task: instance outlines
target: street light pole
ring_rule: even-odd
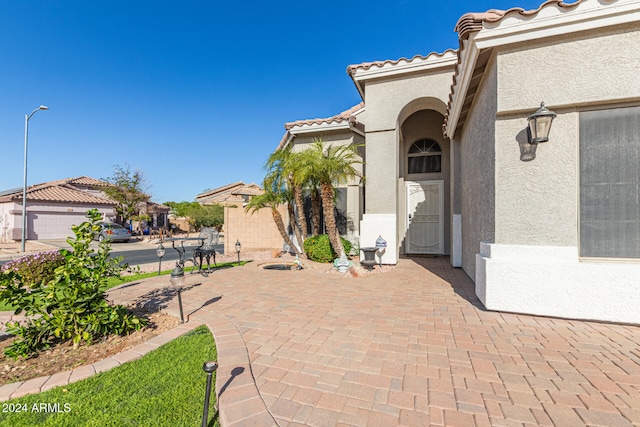
[[[27,200],[26,196],[27,184],[27,158],[28,136],[28,124],[29,120],[37,111],[42,110],[48,110],[47,106],[42,105],[35,109],[29,114],[25,116],[24,146],[24,163],[23,186],[22,209],[21,252],[25,253],[26,233],[26,225],[27,221],[26,214],[26,206]]]

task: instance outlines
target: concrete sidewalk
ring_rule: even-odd
[[[295,271],[262,270],[255,262],[242,267],[217,270],[207,278],[188,274],[183,299],[190,321],[206,323],[214,334],[219,355],[219,368],[216,386],[220,401],[220,418],[223,426],[268,425],[293,426],[411,426],[434,425],[467,426],[557,425],[640,426],[640,327],[565,320],[485,311],[474,293],[474,285],[462,270],[450,268],[447,258],[402,259],[392,272],[356,279],[326,272],[327,266]],[[111,290],[109,297],[119,303],[145,301],[177,315],[176,299],[164,291],[168,281],[165,277]]]

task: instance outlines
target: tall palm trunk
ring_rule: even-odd
[[[345,252],[341,241],[336,223],[334,209],[335,209],[334,200],[334,190],[331,183],[321,183],[321,196],[324,215],[324,220],[327,228],[327,232],[331,246],[336,254],[340,256]]]
[[[272,206],[271,208],[273,219],[276,224],[277,228],[284,240],[289,246],[296,254],[300,255],[300,253],[289,237],[285,227],[283,219],[280,213],[277,208]]]
[[[320,195],[318,189],[314,188],[311,192],[311,205],[312,209],[313,231],[313,235],[316,236],[322,233],[322,227],[321,216],[322,204]]]
[[[288,202],[287,207],[291,227],[298,242],[300,247],[300,251],[302,255],[306,255],[304,252],[304,241],[301,234],[300,229],[296,224],[296,221],[293,204],[289,203]]]
[[[301,186],[296,185],[292,183],[292,189],[294,201],[296,206],[297,214],[297,219],[301,234],[303,239],[307,239],[308,233],[305,214],[304,213],[304,200]]]

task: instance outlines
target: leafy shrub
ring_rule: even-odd
[[[323,235],[313,236],[305,240],[303,245],[306,253],[309,258],[310,259],[317,262],[330,263],[339,256],[335,253],[331,247],[328,235],[324,234]],[[352,246],[349,241],[341,237],[341,241],[344,247],[346,254],[349,254]]]
[[[64,256],[57,250],[41,252],[24,256],[8,262],[2,266],[1,271],[14,271],[19,277],[24,286],[32,287],[44,281],[47,282],[53,279],[55,275],[55,269],[64,263]]]
[[[29,357],[57,342],[72,340],[75,348],[82,342],[90,343],[95,339],[113,334],[123,335],[141,328],[147,322],[128,313],[125,307],[108,305],[103,290],[109,275],[118,275],[127,266],[121,264],[122,258],[109,258],[110,245],[108,241],[101,242],[97,251],[89,247],[90,243],[100,230],[101,216],[97,210],[93,209],[87,212],[88,221],[72,227],[75,237],[67,239],[73,250],[59,250],[64,260],[62,264],[56,268],[52,279],[31,284],[25,282],[22,276],[10,269],[0,272],[0,298],[17,308],[16,315],[23,311],[28,317],[25,325],[21,325],[17,322],[7,323],[7,331],[18,337],[12,344],[5,349],[5,354],[11,358]]]

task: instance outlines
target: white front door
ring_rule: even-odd
[[[443,181],[425,181],[423,182],[407,182],[407,215],[406,222],[407,226],[405,252],[409,254],[444,254],[443,190],[444,186]]]

